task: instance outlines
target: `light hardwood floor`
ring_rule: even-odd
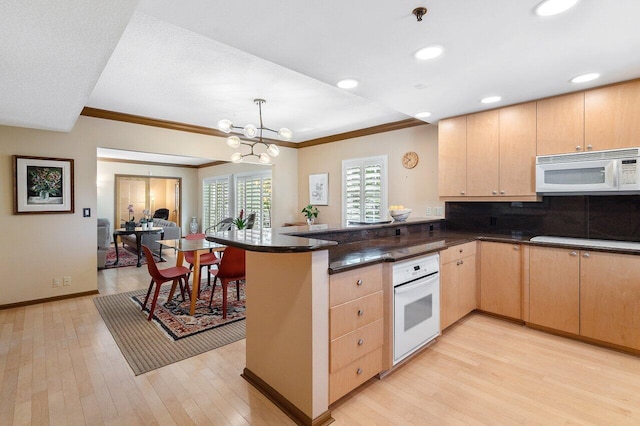
[[[474,313],[451,328],[433,345],[383,380],[372,380],[358,391],[334,405],[332,411],[337,425],[545,424],[596,424],[607,425],[640,424],[640,358],[554,336]],[[0,311],[0,425],[25,424],[189,425],[194,424],[229,425],[292,425],[287,417],[240,377],[244,362],[244,340],[136,377],[132,373],[97,311],[91,296]],[[98,272],[100,293],[105,294],[147,287],[148,276],[145,267],[112,269]]]

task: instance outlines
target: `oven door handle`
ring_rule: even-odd
[[[430,277],[429,279],[425,280],[420,280],[412,284],[408,285],[404,285],[398,286],[394,288],[394,293],[396,294],[400,294],[412,291],[420,287],[424,286],[428,286],[431,281],[435,280],[439,277],[435,276],[437,277]]]

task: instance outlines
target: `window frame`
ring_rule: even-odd
[[[380,178],[381,182],[380,207],[380,217],[376,220],[386,220],[386,209],[388,197],[388,155],[373,156],[342,160],[342,208],[341,217],[343,225],[348,225],[347,212],[347,180],[346,172],[348,168],[358,166],[364,171],[365,167],[376,164],[380,164],[381,168]],[[364,173],[361,177],[361,199],[364,200],[364,195],[365,187],[363,183]],[[364,220],[364,211],[365,205],[363,202],[360,207],[360,220]]]

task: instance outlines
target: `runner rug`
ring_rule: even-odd
[[[188,302],[182,302],[180,295],[176,296],[173,303],[163,307],[171,284],[167,283],[162,288],[152,321],[147,321],[148,311],[141,311],[140,306],[146,294],[146,290],[141,290],[98,297],[94,299],[97,308],[123,355],[136,375],[141,374],[245,338],[244,284],[241,284],[241,300],[237,303],[235,285],[230,285],[228,295],[228,320],[222,320],[220,302],[222,290],[218,284],[214,296],[213,308],[208,308],[210,290],[203,289],[194,318],[188,315]]]

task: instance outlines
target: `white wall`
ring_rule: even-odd
[[[300,201],[295,221],[304,221],[304,215],[299,211],[309,203],[308,175],[325,172],[329,174],[329,206],[317,206],[320,211],[317,223],[341,224],[342,194],[341,184],[342,160],[383,155],[388,155],[388,180],[389,186],[388,205],[401,205],[413,209],[411,217],[426,217],[426,207],[445,206],[438,198],[438,174],[437,163],[438,153],[437,126],[423,125],[414,127],[299,149],[298,163],[299,167],[298,197]],[[419,163],[414,169],[405,169],[400,161],[406,151],[415,151],[419,156]]]

